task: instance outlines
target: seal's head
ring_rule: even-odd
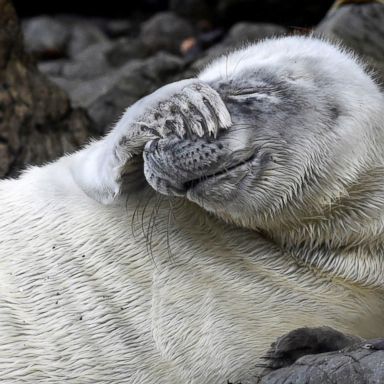
[[[382,140],[382,131],[379,127],[383,100],[380,90],[361,65],[352,55],[326,42],[317,39],[300,37],[289,37],[265,41],[225,56],[211,64],[199,77],[219,93],[230,112],[233,125],[228,129],[219,131],[217,137],[166,138],[147,148],[144,167],[156,176],[149,183],[162,194],[183,196],[222,218],[249,228],[262,228],[273,227],[277,222],[288,221],[317,214],[330,204],[348,191],[348,187],[356,181],[361,171],[382,155],[378,139]]]

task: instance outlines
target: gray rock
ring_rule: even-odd
[[[71,100],[73,106],[76,107],[88,108],[93,102],[106,93],[116,84],[121,75],[119,70],[110,70],[103,76],[87,80],[75,79],[71,79],[60,77],[52,77],[51,80],[53,81],[67,92]],[[131,62],[130,65],[133,65],[137,62]]]
[[[147,59],[135,60],[130,61],[121,67],[116,69],[110,67],[102,76],[91,78],[79,78],[68,76],[63,76],[50,69],[51,79],[68,93],[73,107],[80,107],[85,108],[88,112],[95,128],[101,133],[105,132],[109,125],[119,117],[127,107],[140,98],[153,91],[162,85],[175,79],[177,75],[181,74],[184,64],[183,60],[176,56],[163,52],[157,54]],[[40,66],[47,66],[47,62]],[[68,71],[64,74],[68,75]]]
[[[79,54],[89,47],[96,44],[101,44],[105,43],[109,41],[108,37],[105,34],[95,23],[89,22],[82,20],[79,22],[72,24],[70,29],[71,33],[70,38],[68,45],[68,55],[75,58]]]
[[[134,38],[121,38],[113,42],[110,46],[105,52],[105,56],[106,60],[110,66],[115,67],[119,67],[131,60],[136,59],[143,58],[148,55],[148,50],[139,37]]]
[[[183,40],[194,35],[195,33],[193,28],[188,21],[171,12],[162,12],[157,14],[142,24],[141,33],[140,35],[143,42],[152,53],[161,50],[165,50],[174,53],[180,53],[180,46]]]
[[[333,40],[340,41],[345,45],[350,48],[361,56],[381,75],[384,81],[384,4],[381,4],[372,2],[367,4],[354,4],[344,5],[336,9],[330,11],[326,17],[317,27],[315,32]]]
[[[87,84],[86,88],[82,88],[82,93],[87,88],[87,95],[73,95],[81,102],[88,99],[87,111],[99,132],[105,132],[112,122],[116,121],[128,106],[132,104],[139,99],[155,90],[159,87],[173,80],[173,76],[181,71],[183,65],[183,61],[175,56],[165,53],[160,53],[148,59],[131,62],[105,77],[96,80]]]
[[[25,38],[26,50],[34,54],[39,58],[60,57],[68,56],[75,57],[80,53],[90,46],[99,43],[103,43],[109,40],[98,23],[90,21],[86,19],[73,16],[59,16],[55,17],[45,16],[40,16],[27,19],[23,22],[23,31]]]
[[[109,71],[109,65],[106,58],[106,53],[110,48],[112,44],[108,41],[94,44],[88,47],[78,54],[74,60],[68,60],[62,67],[62,77],[73,79],[75,78],[84,80],[94,78],[103,75]]]
[[[46,16],[39,16],[25,20],[22,24],[25,46],[27,51],[34,54],[39,57],[60,56],[64,56],[66,53],[67,45],[70,37],[70,33],[66,25],[52,17]]]
[[[58,59],[54,60],[49,60],[38,62],[37,66],[40,71],[50,77],[53,76],[61,76],[62,74],[62,69],[66,64],[70,62],[69,60],[65,59]]]
[[[86,49],[73,60],[66,59],[43,62],[39,63],[39,69],[44,73],[50,76],[58,76],[69,79],[75,79],[86,80],[101,76],[108,72],[110,68],[105,55],[110,46],[110,42],[103,42],[89,47]]]
[[[77,55],[75,59],[65,59],[40,62],[39,69],[44,73],[52,77],[61,77],[70,80],[76,79],[85,80],[101,77],[131,60],[143,58],[147,55],[147,51],[141,42],[139,38],[121,38],[114,41],[106,41],[91,45],[82,52]]]

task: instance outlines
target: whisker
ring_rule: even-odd
[[[148,222],[148,226],[146,238],[146,242],[147,252],[150,254],[151,258],[156,266],[156,262],[153,253],[152,241],[153,237],[153,232],[155,228],[156,225],[158,212],[161,204],[162,199],[162,195],[158,194],[156,194],[157,199],[153,209],[152,210],[149,221]]]
[[[153,194],[147,201],[144,207],[143,208],[141,215],[141,228],[143,236],[146,237],[145,228],[144,230],[145,213],[148,207],[150,202],[152,201],[155,196],[155,193],[153,193]]]
[[[236,73],[236,70],[241,61],[248,55],[248,54],[247,50],[239,59],[236,64],[232,71],[232,75],[231,79],[233,79],[233,77]]]
[[[167,244],[167,248],[169,257],[171,264],[173,261],[173,256],[171,250],[170,243],[169,228],[171,224],[171,218],[174,217],[173,212],[173,208],[172,203],[170,198],[168,198],[169,207],[167,225],[167,232],[166,236]]]
[[[228,81],[228,64],[229,52],[227,52],[226,55],[226,81]]]
[[[144,200],[148,195],[151,191],[148,186],[143,192],[134,210],[131,220],[131,231],[133,238],[136,238],[135,229],[134,231],[135,221],[136,215],[138,215],[138,212],[141,205]],[[149,200],[146,204],[150,203],[149,202],[153,197],[152,195]]]

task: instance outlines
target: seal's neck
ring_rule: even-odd
[[[384,254],[384,167],[377,167],[366,172],[359,177],[359,181],[348,188],[347,193],[340,197],[309,217],[302,217],[298,220],[282,223],[266,232],[267,237],[301,263],[356,284],[367,286],[384,286],[384,267],[380,261],[380,255]]]
[[[296,262],[300,266],[310,270],[316,275],[322,276],[328,279],[342,284],[360,288],[377,289],[383,290],[384,284],[384,265],[382,262],[382,256],[384,253],[384,245],[376,243],[371,246],[364,244],[350,248],[332,248],[326,245],[309,247],[304,245],[294,245],[282,247],[282,251]]]

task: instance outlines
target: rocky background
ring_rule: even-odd
[[[273,36],[316,33],[340,41],[363,58],[380,82],[384,82],[384,1],[360,0],[310,0],[143,0],[123,3],[113,0],[92,4],[71,0],[63,2],[23,1],[0,0],[0,177],[14,176],[28,164],[42,164],[74,150],[91,138],[105,133],[130,104],[166,83],[194,75],[215,57],[244,44]],[[257,379],[266,384],[299,383],[384,383],[384,343],[380,341],[366,342],[334,334],[332,330],[298,333],[275,343],[266,359],[264,377]]]
[[[332,1],[278,0],[145,0],[123,5],[114,0],[104,4],[88,6],[82,2],[69,0],[62,4],[47,3],[42,1],[27,2],[23,1],[0,0],[0,177],[16,175],[27,164],[41,164],[73,150],[90,138],[105,133],[130,104],[164,84],[182,78],[193,76],[210,61],[217,56],[246,43],[273,36],[288,34],[307,34],[315,31],[331,38],[340,39],[362,56],[380,74],[384,74],[384,48],[383,44],[384,18],[383,3],[362,0],[338,1],[332,6]],[[20,16],[21,22],[17,19],[14,7]]]

